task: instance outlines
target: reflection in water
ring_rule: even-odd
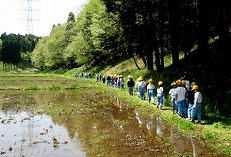
[[[20,92],[12,97],[0,91],[0,152],[8,156],[19,156],[36,157],[40,156],[53,157],[93,157],[97,156],[122,157],[138,157],[136,156],[148,157],[159,156],[157,157],[174,156],[212,156],[213,151],[206,147],[202,147],[198,141],[191,136],[187,137],[183,136],[178,130],[171,126],[167,125],[162,117],[158,116],[143,116],[141,111],[129,107],[118,99],[110,98],[105,98],[105,94],[96,94],[84,90],[58,90],[54,91],[29,92],[29,94]],[[30,106],[35,109],[32,111],[27,110]],[[83,147],[86,153],[80,148]],[[35,114],[34,110],[39,112],[35,112],[40,114]],[[49,110],[53,112],[45,112]],[[81,144],[78,140],[81,139]],[[44,113],[51,113],[49,115]]]
[[[157,116],[156,119],[157,120],[156,125],[156,131],[157,135],[162,136],[163,132],[162,134],[162,126],[163,122],[162,124],[162,118],[159,116]]]
[[[135,117],[140,127],[145,124],[149,136],[152,135],[155,139],[157,135],[164,138],[169,139],[169,143],[172,145],[174,153],[178,154],[179,156],[179,153],[188,154],[187,156],[199,157],[200,156],[210,156],[214,152],[208,149],[203,146],[201,146],[198,140],[190,134],[189,134],[188,138],[185,138],[180,131],[172,126],[168,126],[167,124],[164,124],[163,118],[159,116],[153,117],[149,116],[149,117],[145,119],[143,115],[136,109],[134,112],[135,113]]]
[[[125,106],[120,100],[121,99],[116,98],[116,104],[120,109],[121,112],[123,110]]]
[[[137,111],[139,110],[135,110],[135,116],[136,114],[135,118],[138,120],[139,126],[139,127],[143,127],[142,126],[145,122],[143,115],[142,117],[141,114]]]
[[[201,156],[201,152],[204,151],[199,148],[203,148],[203,146],[201,146],[197,139],[190,134],[189,135],[186,141],[185,139],[184,139],[181,134],[178,130],[172,127],[170,129],[170,141],[173,145],[176,152],[184,152],[186,148],[190,148],[191,153],[193,157],[197,157]]]
[[[5,154],[8,156],[26,156],[30,157],[41,156],[57,156],[55,157],[70,156],[83,157],[87,155],[81,150],[80,144],[76,143],[77,139],[77,134],[74,139],[70,139],[67,131],[64,127],[54,124],[49,116],[45,115],[33,115],[29,112],[17,112],[10,110],[4,110],[0,112],[0,118],[1,122],[0,127],[0,131],[1,135],[0,140],[0,144],[1,154]]]
[[[146,127],[146,129],[147,127],[149,134],[154,127],[153,122],[154,121],[151,120],[147,121]]]
[[[139,112],[140,111],[136,109],[134,112],[135,114],[135,118],[136,118],[140,128],[141,127],[144,125],[145,125],[150,135],[151,133],[152,135],[153,129],[157,128],[156,129],[156,135],[162,136],[163,132],[162,133],[163,123],[164,125],[163,120],[160,116],[156,116],[155,118],[150,116],[147,118],[146,118]]]

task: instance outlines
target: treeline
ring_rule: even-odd
[[[21,68],[24,68],[22,64],[26,64],[28,67],[28,64],[31,64],[31,55],[40,37],[36,37],[36,36],[30,34],[25,36],[18,34],[13,34],[13,33],[8,35],[5,33],[3,33],[0,38],[0,60],[3,64],[3,68],[2,66],[3,71],[17,71],[18,69],[19,64],[21,64]]]
[[[220,59],[224,59],[228,54],[225,52],[230,49],[228,43],[230,42],[229,33],[231,8],[227,1],[223,0],[219,1],[215,0],[208,1],[204,0],[149,0],[90,0],[89,2],[78,15],[76,19],[72,13],[70,13],[66,24],[54,26],[49,37],[43,38],[38,44],[33,54],[33,59],[38,67],[43,69],[48,68],[54,69],[59,67],[72,68],[78,66],[85,65],[89,67],[97,65],[113,64],[113,62],[124,57],[128,58],[139,56],[143,61],[149,71],[154,70],[154,65],[159,72],[165,69],[164,61],[165,55],[172,55],[172,62],[176,69],[179,65],[179,53],[183,52],[187,57],[192,50],[198,48],[201,57],[206,58],[209,56],[209,40],[218,39]]]

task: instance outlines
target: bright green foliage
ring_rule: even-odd
[[[65,65],[63,58],[64,50],[66,46],[65,38],[64,34],[65,30],[65,27],[60,25],[54,28],[53,29],[49,39],[47,42],[47,48],[48,52],[44,54],[45,58],[45,65],[46,67],[57,68],[57,66],[61,66],[61,67]]]
[[[77,19],[77,23],[75,27],[77,32],[77,35],[74,41],[76,46],[80,48],[79,52],[77,53],[78,59],[80,63],[79,64],[85,63],[83,64],[88,65],[94,64],[94,63],[97,59],[97,57],[95,53],[97,51],[94,46],[92,38],[91,39],[92,33],[90,29],[89,29],[93,22],[92,19],[95,17],[93,16],[98,16],[99,12],[101,11],[102,5],[100,1],[101,0],[91,0],[85,7],[82,12],[78,17]],[[80,40],[83,42],[77,41],[75,40]]]
[[[49,38],[47,37],[42,37],[44,38],[40,39],[34,50],[32,54],[32,61],[34,62],[34,66],[41,69],[45,69],[45,55],[43,55],[47,52],[48,52],[46,44]]]
[[[72,69],[72,68],[84,65],[89,68],[94,66],[99,65],[111,64],[124,55],[126,55],[122,53],[125,51],[125,44],[123,36],[123,30],[120,25],[118,17],[114,14],[106,12],[105,5],[99,0],[91,0],[83,9],[78,15],[74,21],[74,14],[70,12],[66,23],[62,25],[54,26],[50,35],[46,40],[46,42],[41,42],[35,47],[40,47],[41,43],[46,45],[41,47],[35,50],[35,55],[33,55],[33,60],[38,68],[52,69],[56,69],[62,67]],[[39,51],[36,50],[40,49]]]

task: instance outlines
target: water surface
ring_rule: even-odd
[[[40,156],[53,157],[93,157],[97,156],[120,157],[134,157],[173,156],[190,156],[194,157],[209,156],[217,156],[222,155],[207,147],[204,142],[197,140],[192,134],[184,135],[178,130],[172,126],[167,124],[159,115],[151,116],[143,116],[139,110],[126,107],[126,105],[117,98],[106,98],[103,92],[99,93],[94,93],[94,91],[80,90],[33,91],[6,91],[0,91],[0,150],[2,155],[9,156],[15,156],[36,157]]]

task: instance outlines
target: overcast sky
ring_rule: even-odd
[[[12,33],[24,35],[29,32],[31,32],[35,35],[40,36],[46,36],[50,34],[51,29],[54,24],[62,24],[66,22],[68,17],[69,12],[73,12],[76,16],[80,9],[90,0],[0,0],[0,35],[5,32],[8,34]],[[32,17],[32,21],[33,22],[26,22],[31,20],[27,20],[29,16]],[[26,11],[30,8],[32,9],[32,11]],[[29,2],[32,5],[28,5]],[[33,14],[27,14],[31,12]]]

